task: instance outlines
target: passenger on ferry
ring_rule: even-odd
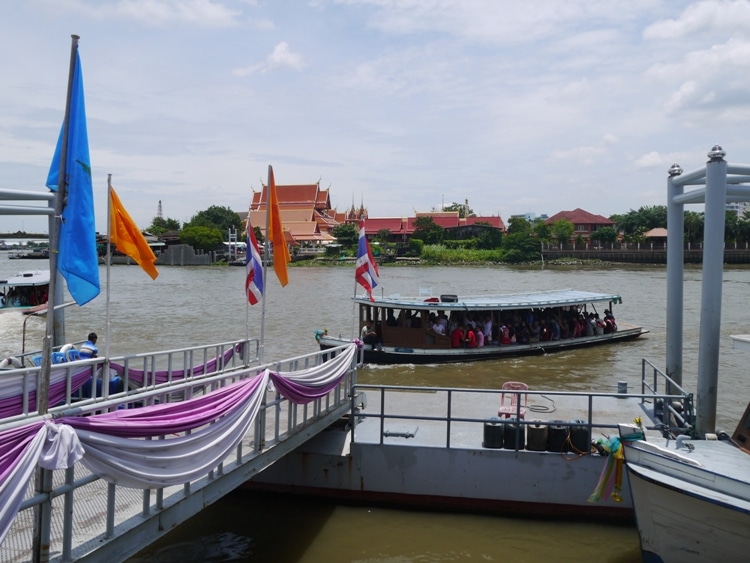
[[[465,336],[466,348],[477,348],[477,341],[476,334],[473,328],[467,326]]]
[[[610,310],[605,309],[604,314],[605,329],[605,333],[617,332],[617,327],[616,323],[615,318]]]
[[[465,341],[465,334],[463,329],[463,325],[459,324],[455,328],[451,333],[451,346],[454,348],[460,348],[464,347]]]
[[[541,319],[539,323],[539,342],[545,342],[551,340],[551,333],[547,324],[545,320]]]
[[[483,325],[483,333],[488,344],[492,341],[493,329],[493,323],[492,316],[488,313],[485,317]]]
[[[441,335],[445,334],[445,329],[443,325],[435,315],[434,313],[430,313],[431,320],[431,327],[434,332]]]
[[[605,331],[605,326],[604,321],[601,320],[597,312],[594,315],[594,326],[595,334],[598,335],[603,335]]]
[[[539,322],[535,320],[531,326],[530,325],[530,329],[531,335],[530,342],[539,342],[540,336],[540,327]]]
[[[510,334],[510,330],[506,324],[502,324],[499,329],[499,333],[498,338],[499,344],[503,345],[507,345],[511,343]]]
[[[443,327],[443,331],[442,334],[448,334],[448,319],[445,313],[441,311],[438,315],[438,323]]]
[[[94,358],[98,357],[98,349],[96,345],[97,339],[98,339],[97,334],[92,332],[88,336],[88,340],[82,344],[81,344],[79,352],[81,358]]]
[[[393,309],[388,309],[386,322],[387,326],[394,326],[392,327],[398,326],[398,322],[393,313]]]
[[[585,330],[585,336],[589,337],[594,335],[596,322],[594,318],[593,313],[589,313],[584,326]]]
[[[517,332],[516,337],[517,343],[522,344],[529,344],[531,336],[530,331],[526,322],[522,320],[520,324],[519,329]]]
[[[476,347],[479,348],[484,347],[485,343],[485,339],[484,334],[481,328],[478,326],[475,331],[476,341]]]
[[[382,348],[380,339],[371,321],[367,321],[363,327],[361,332],[362,340],[365,344],[371,345],[373,350],[377,349],[379,352]]]
[[[552,316],[549,321],[549,325],[551,336],[551,340],[556,341],[561,339],[561,327],[556,318]]]

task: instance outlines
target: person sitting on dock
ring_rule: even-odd
[[[79,351],[81,358],[94,358],[98,357],[98,349],[96,345],[97,339],[98,339],[97,334],[92,332],[88,336],[88,340],[81,345]]]

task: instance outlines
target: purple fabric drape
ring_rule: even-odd
[[[242,353],[243,347],[242,343],[237,345],[227,350],[221,355],[206,362],[186,369],[174,370],[158,370],[154,372],[131,368],[127,368],[127,377],[129,381],[141,386],[145,385],[147,381],[150,384],[161,384],[173,380],[181,379],[185,377],[186,373],[195,376],[216,372],[228,362],[235,353]],[[123,378],[126,377],[126,370],[124,365],[112,362],[109,367]]]
[[[54,372],[51,376],[51,381],[49,389],[49,405],[53,406],[66,399],[66,382],[64,369]],[[0,419],[23,414],[23,394],[16,390],[13,395],[7,396],[0,398]],[[71,393],[79,390],[92,376],[93,372],[93,368],[89,366],[73,372],[71,376]],[[34,389],[29,391],[28,395],[29,399],[29,411],[36,411],[36,381],[34,381]]]
[[[229,413],[255,392],[264,379],[264,375],[260,374],[252,378],[238,382],[197,398],[175,403],[169,403],[116,411],[87,417],[62,417],[56,421],[60,424],[67,424],[78,429],[83,429],[108,435],[132,438],[152,437],[189,431],[209,423]]]
[[[17,464],[22,458],[23,452],[36,435],[40,427],[44,425],[44,421],[37,421],[37,422],[0,433],[0,483],[4,483],[10,474],[14,472]]]
[[[286,379],[279,374],[270,372],[270,376],[272,381],[282,396],[297,404],[305,404],[324,396],[338,385],[345,374],[344,373],[339,377],[323,385],[317,386],[296,382]]]

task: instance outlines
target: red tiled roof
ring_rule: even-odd
[[[404,234],[404,223],[402,218],[367,218],[365,221],[365,230],[367,235],[375,235],[379,231],[383,229],[388,229],[393,234]]]
[[[560,219],[565,219],[574,224],[603,225],[612,226],[616,224],[609,219],[600,215],[596,215],[579,208],[574,209],[576,210],[568,211],[561,211],[544,221],[548,224],[551,224]]]
[[[473,216],[466,219],[466,225],[472,225],[478,223],[487,223],[496,228],[500,229],[504,231],[505,230],[505,226],[500,216],[477,217]]]

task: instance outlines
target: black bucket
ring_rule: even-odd
[[[531,421],[527,428],[527,440],[526,449],[532,451],[546,451],[548,447],[549,426],[541,421]]]
[[[484,433],[483,448],[489,448],[498,449],[503,447],[504,433],[504,425],[501,418],[497,417],[491,417],[484,423]]]
[[[569,426],[565,421],[559,420],[554,420],[549,422],[548,442],[547,451],[558,453],[568,451],[567,440],[569,432]]]
[[[590,453],[590,449],[589,434],[587,426],[585,426],[586,422],[585,420],[577,419],[571,421],[570,432],[570,444],[572,447],[572,451],[579,454],[586,454]]]
[[[518,425],[516,418],[506,419],[504,433],[504,449],[525,449],[525,425]]]

